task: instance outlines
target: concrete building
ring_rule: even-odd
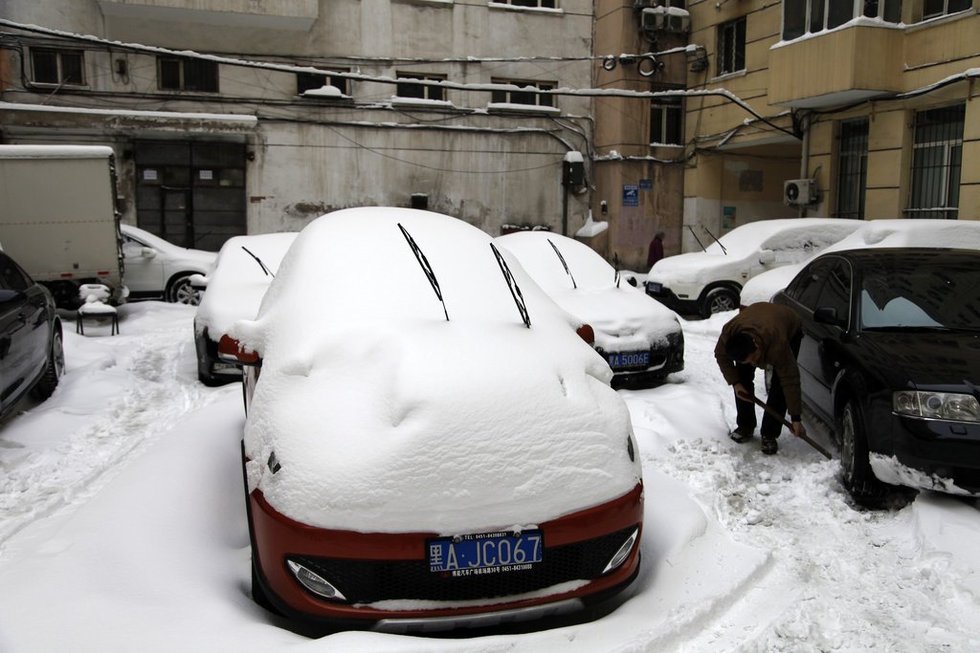
[[[589,210],[593,125],[590,97],[560,92],[592,86],[593,3],[585,0],[494,0],[488,3],[460,3],[445,0],[6,0],[0,7],[0,143],[106,143],[116,151],[120,209],[125,219],[182,245],[213,249],[233,234],[296,230],[328,210],[361,205],[419,206],[455,215],[496,236],[506,225],[542,225],[571,234],[585,222]]]
[[[743,101],[744,105],[723,94],[686,98],[685,138],[694,153],[684,173],[684,250],[699,248],[687,226],[720,234],[748,221],[778,217],[919,218],[980,219],[980,103],[974,101],[980,93],[980,16],[974,0],[877,0],[873,2],[838,2],[834,0],[787,0],[781,3],[764,0],[703,0],[690,3],[691,44],[703,46],[706,56],[701,65],[689,68],[687,87],[694,92],[721,89]]]

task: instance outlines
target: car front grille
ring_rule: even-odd
[[[530,592],[572,580],[591,580],[599,577],[610,560],[636,526],[597,538],[564,546],[545,548],[542,562],[535,564],[532,569],[458,577],[454,577],[447,573],[432,573],[426,560],[400,561],[369,561],[297,556],[289,557],[332,583],[351,603],[371,603],[384,600],[401,599],[444,601],[460,601],[508,596]]]

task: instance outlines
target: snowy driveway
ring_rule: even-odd
[[[701,322],[684,322],[688,369],[657,389],[622,393],[630,408],[644,462],[647,510],[643,550],[645,568],[623,605],[599,621],[528,634],[456,639],[433,639],[352,632],[312,640],[285,629],[248,599],[249,569],[238,451],[242,420],[240,385],[209,389],[197,383],[192,334],[193,308],[149,302],[122,308],[122,336],[79,338],[66,322],[67,375],[53,397],[0,427],[0,651],[259,651],[282,650],[364,651],[812,651],[980,651],[980,515],[974,502],[924,493],[903,509],[880,513],[855,511],[835,480],[836,464],[784,435],[778,457],[761,457],[757,443],[737,446],[725,437],[734,411],[710,352],[726,314]]]

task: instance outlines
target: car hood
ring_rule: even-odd
[[[860,340],[865,365],[880,376],[892,388],[911,388],[940,390],[945,389],[965,388],[965,382],[980,386],[980,333],[916,331],[898,332],[869,332],[861,333]]]
[[[620,350],[624,347],[648,348],[665,342],[669,334],[682,331],[679,322],[675,314],[655,300],[631,287],[625,288],[608,287],[601,289],[573,289],[550,292],[551,298],[566,311],[593,327],[595,334],[595,345],[606,350]]]
[[[608,368],[589,350],[588,361],[514,323],[485,326],[478,330],[457,320],[413,328],[409,339],[401,328],[355,324],[319,339],[318,352],[277,357],[280,362],[263,367],[245,429],[249,489],[258,488],[276,509],[299,522],[325,528],[385,532],[428,531],[446,534],[540,523],[626,494],[640,479],[639,463],[630,460],[627,444],[632,429],[625,404],[608,385]],[[272,458],[281,466],[275,474],[269,469]]]
[[[707,283],[715,280],[726,279],[744,281],[741,272],[747,272],[753,256],[758,258],[758,253],[741,257],[734,255],[717,254],[708,252],[693,252],[673,256],[662,259],[655,264],[648,274],[647,281],[660,283],[668,288],[678,284]]]

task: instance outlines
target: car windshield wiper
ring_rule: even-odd
[[[715,237],[714,234],[703,225],[702,224],[702,229],[709,234],[714,241],[720,246],[724,254],[727,255],[727,250],[717,237]]]
[[[563,256],[558,248],[550,238],[548,241],[555,253],[559,259],[566,273],[572,281],[573,285],[573,289],[577,289],[577,285],[573,276]]]
[[[521,291],[508,266],[496,246],[491,241],[490,245],[513,298],[520,314],[523,322],[528,329],[531,325],[528,311]]]
[[[946,332],[954,330],[953,328],[937,325],[933,326],[921,325],[885,325],[881,326],[864,326],[863,331],[884,332],[892,332],[896,331],[911,332]]]
[[[693,229],[694,228],[690,225],[686,225],[699,245],[702,249],[704,251],[706,251],[706,249],[701,241]]]
[[[252,252],[247,248],[245,246],[241,246],[241,249],[251,256],[257,263],[260,267],[266,276],[270,276],[275,279],[275,274],[271,272],[258,256]]]
[[[397,225],[408,243],[435,293],[443,308],[446,320],[449,321],[448,313],[438,281],[433,270],[426,257],[407,230],[400,222]]]

